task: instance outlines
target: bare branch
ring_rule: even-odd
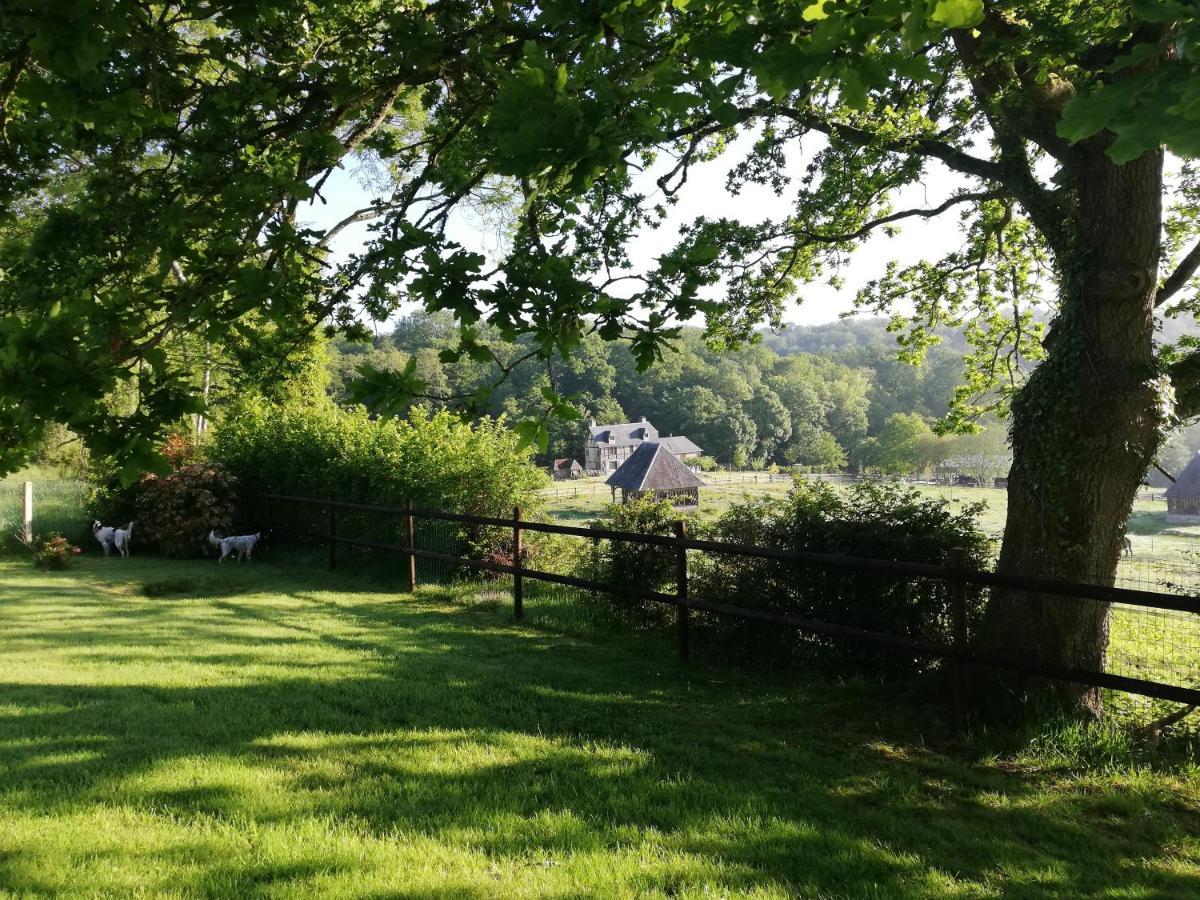
[[[317,243],[316,247],[324,247],[343,230],[353,224],[377,218],[395,206],[390,204],[375,204],[359,209],[343,218],[324,233]]]

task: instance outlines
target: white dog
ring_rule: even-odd
[[[92,527],[93,534],[102,547],[105,556],[108,557],[114,545],[114,537],[115,529],[111,526],[103,526],[99,520],[95,520]]]
[[[243,558],[252,562],[252,553],[256,544],[261,540],[261,532],[249,535],[222,537],[217,537],[214,531],[210,531],[208,538],[210,544],[221,549],[221,554],[218,561],[223,562],[225,558],[236,553],[236,560],[240,562]]]
[[[130,554],[130,545],[133,521],[130,521],[124,529],[113,529],[113,542],[116,549],[120,552],[121,556],[127,558]]]

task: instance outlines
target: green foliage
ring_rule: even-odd
[[[890,474],[907,474],[922,471],[938,460],[932,431],[920,416],[909,413],[895,413],[888,420],[874,443],[859,455],[859,464],[863,469]]]
[[[585,576],[594,578],[602,583],[672,593],[676,588],[676,552],[669,547],[618,541],[602,541],[597,560]],[[594,524],[598,528],[649,535],[674,536],[677,522],[684,521],[690,534],[696,535],[699,520],[683,514],[668,501],[658,501],[648,497],[634,501],[608,506]],[[673,618],[671,611],[661,603],[613,595],[604,595],[621,618],[635,625],[664,624]]]
[[[211,549],[206,538],[211,529],[222,535],[229,534],[238,510],[239,502],[236,478],[219,465],[208,463],[187,463],[164,475],[146,475],[138,482],[136,499],[135,540],[143,539],[168,557],[189,558],[210,555]]]
[[[510,515],[514,506],[534,507],[535,491],[545,483],[546,476],[535,468],[503,421],[484,419],[472,424],[446,411],[431,412],[418,406],[405,420],[373,420],[362,407],[343,409],[326,402],[277,405],[253,399],[230,411],[216,431],[209,453],[249,488],[386,505],[401,505],[409,499],[419,506],[480,515]]]
[[[987,561],[990,545],[974,521],[980,509],[973,505],[953,513],[944,501],[933,501],[891,485],[860,483],[845,491],[798,479],[786,500],[754,499],[735,505],[712,527],[711,539],[735,543],[844,556],[944,564],[951,548],[964,548],[971,567],[982,567]],[[696,566],[690,587],[696,597],[943,644],[951,643],[951,588],[944,583],[864,572],[853,569],[831,569],[711,553]],[[784,628],[725,617],[704,619],[705,641],[715,653],[760,664],[833,666],[856,672],[889,677],[909,676],[929,669],[931,661]],[[982,592],[972,589],[968,602],[968,618],[976,620],[983,606]]]
[[[387,389],[386,367],[417,359],[415,375],[448,407],[454,396],[476,396],[478,412],[521,422],[527,439],[545,465],[553,458],[581,457],[586,416],[606,424],[646,415],[664,435],[687,434],[715,459],[728,464],[737,457],[762,464],[803,460],[833,468],[845,464],[846,454],[839,441],[852,448],[868,429],[868,392],[874,390],[883,398],[891,397],[888,383],[873,385],[861,362],[877,358],[869,355],[826,353],[820,359],[786,356],[759,345],[719,353],[706,346],[699,329],[685,329],[680,338],[680,353],[669,355],[649,372],[639,373],[627,347],[589,334],[569,356],[540,366],[528,362],[514,366],[494,388],[505,368],[534,350],[526,340],[510,346],[492,327],[479,327],[475,338],[489,353],[486,363],[465,356],[441,363],[436,357],[451,345],[443,317],[413,314],[404,320],[402,334],[377,339],[371,347],[341,343],[330,347],[330,368],[339,387],[360,359],[378,360],[365,384]],[[947,385],[939,403],[935,387],[927,392],[934,416],[944,414],[950,389]],[[333,395],[344,400],[352,394],[340,386]],[[872,346],[872,355],[888,356],[883,346]],[[392,349],[395,341],[403,341],[406,351]],[[399,402],[392,411],[405,409],[401,394]]]

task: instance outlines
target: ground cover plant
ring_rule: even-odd
[[[241,567],[137,557],[119,564],[89,557],[65,573],[34,570],[25,559],[0,562],[0,889],[16,893],[289,896],[364,894],[408,896],[879,896],[1084,894],[1186,896],[1200,889],[1200,774],[1186,762],[1143,761],[1117,733],[1067,729],[1046,733],[998,757],[989,746],[958,742],[926,711],[913,717],[875,688],[815,681],[799,685],[748,679],[724,668],[680,667],[656,638],[594,633],[587,637],[514,623],[502,592],[486,587],[428,588],[408,597],[365,577],[263,563]],[[531,591],[528,609],[537,622],[539,598]]]

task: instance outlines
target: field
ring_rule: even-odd
[[[249,566],[89,558],[64,574],[32,569],[24,560],[0,561],[0,888],[20,895],[291,896],[1050,896],[1064,893],[1115,896],[1188,896],[1200,891],[1200,774],[1192,763],[1145,765],[1109,732],[1052,731],[999,755],[993,745],[957,742],[930,712],[908,718],[893,698],[868,685],[753,681],[728,670],[678,666],[657,640],[596,632],[584,637],[512,622],[506,602],[476,585],[397,595],[368,579],[264,562]]]

